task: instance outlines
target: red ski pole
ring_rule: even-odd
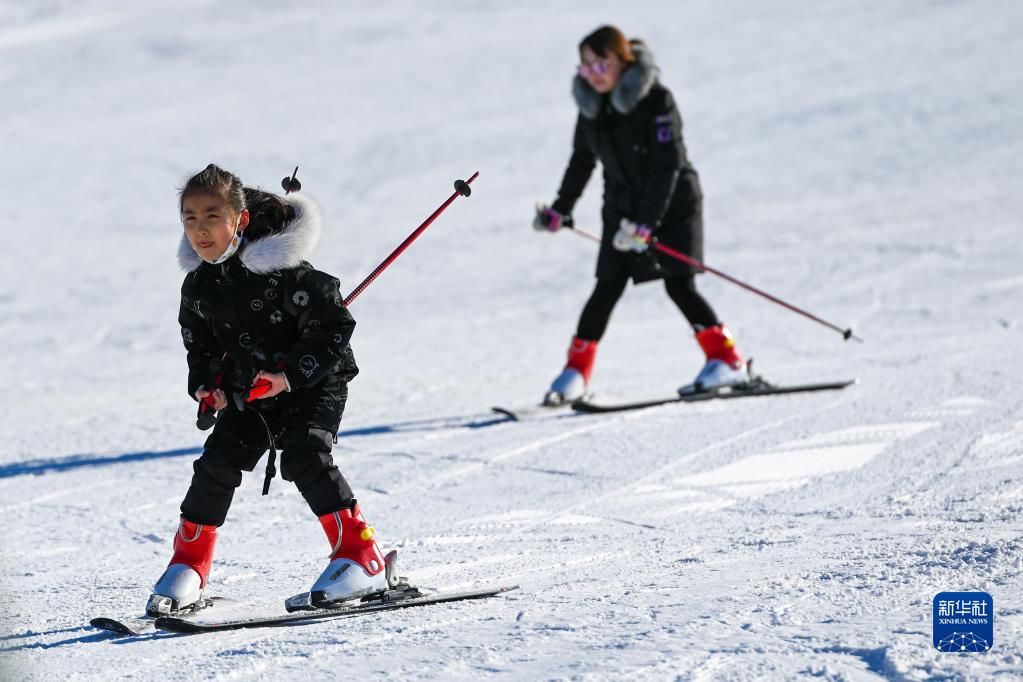
[[[347,307],[388,267],[401,255],[422,232],[426,230],[433,221],[452,203],[460,196],[468,197],[471,193],[470,184],[480,175],[478,170],[467,181],[459,180],[454,181],[455,192],[442,204],[387,257],[369,276],[352,291],[342,304]]]
[[[841,334],[845,340],[853,339],[862,343],[862,339],[854,335],[851,328],[844,329],[774,296],[760,289],[748,284],[676,250],[660,243],[654,237],[649,244],[656,250],[695,268],[714,274],[741,287],[818,323]],[[600,244],[601,239],[595,235],[580,229],[572,225],[565,225],[575,233]]]
[[[454,182],[455,192],[412,233],[344,300],[343,304],[346,308],[359,295],[395,260],[400,256],[423,231],[459,196],[470,197],[471,191],[469,186],[479,175],[478,170],[466,181],[459,179]],[[205,431],[215,423],[214,397],[210,395],[200,401],[197,417],[197,426]],[[268,392],[271,387],[270,381],[257,381],[245,397],[245,402],[252,402]],[[298,167],[290,178],[286,177],[282,180],[282,186],[287,193],[300,189],[301,185],[296,178]],[[215,388],[220,386],[222,379],[222,372],[216,377]],[[228,360],[226,354],[224,360]]]

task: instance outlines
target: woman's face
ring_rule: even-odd
[[[614,89],[620,78],[625,66],[621,59],[615,54],[610,51],[606,57],[600,57],[587,46],[583,46],[580,51],[581,61],[579,68],[579,75],[584,78],[595,91],[601,94],[609,93]]]
[[[249,211],[243,210],[240,214],[231,208],[225,198],[212,194],[203,192],[190,194],[183,200],[181,217],[185,233],[192,247],[200,257],[208,261],[214,261],[224,254],[236,234],[242,232],[249,223]]]

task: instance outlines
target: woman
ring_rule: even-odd
[[[678,389],[682,392],[711,390],[747,381],[747,367],[727,329],[695,287],[694,272],[688,266],[649,248],[651,238],[702,261],[702,196],[697,173],[688,160],[682,137],[682,122],[670,91],[658,82],[658,69],[648,48],[638,40],[629,41],[619,29],[605,25],[584,38],[579,45],[580,62],[572,91],[579,109],[572,154],[557,197],[550,207],[539,205],[533,227],[553,232],[571,222],[570,214],[599,159],[604,173],[603,231],[596,272],[597,284],[582,312],[565,367],[545,395],[544,404],[557,405],[583,397],[592,371],[597,348],[611,314],[630,277],[636,284],[663,278],[667,293],[688,320],[707,359],[693,383]]]

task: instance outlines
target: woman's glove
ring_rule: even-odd
[[[543,204],[537,204],[536,209],[536,214],[533,223],[533,228],[538,231],[547,231],[554,232],[561,228],[565,223],[565,217],[551,208]]]
[[[652,231],[648,225],[639,225],[625,218],[620,221],[620,226],[613,238],[612,244],[615,249],[620,251],[642,253],[648,249],[652,236]]]

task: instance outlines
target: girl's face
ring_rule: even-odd
[[[193,249],[205,260],[214,261],[226,252],[234,236],[244,230],[249,222],[249,211],[244,209],[241,213],[234,211],[223,197],[208,193],[194,193],[185,197],[182,203],[182,212],[181,217],[185,233]]]
[[[610,51],[606,57],[600,57],[587,46],[583,46],[580,51],[581,63],[579,67],[579,73],[597,93],[604,94],[611,92],[618,83],[625,66],[621,59],[615,54]]]

